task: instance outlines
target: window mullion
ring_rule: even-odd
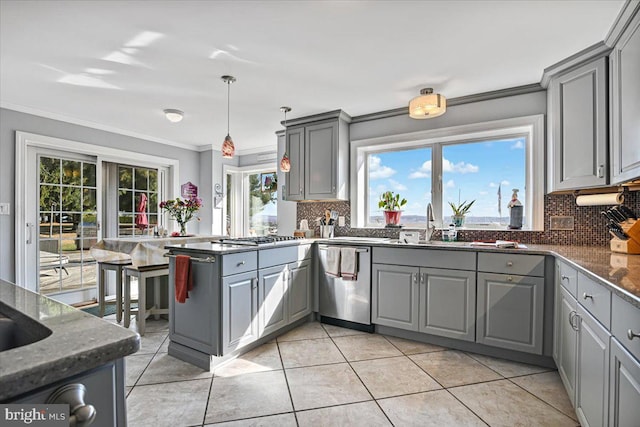
[[[442,217],[443,207],[442,168],[442,145],[437,143],[432,145],[432,168],[431,177],[432,205],[434,214],[434,218],[436,223],[436,227],[443,227],[443,219]]]

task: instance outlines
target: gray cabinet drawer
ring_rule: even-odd
[[[298,251],[298,246],[287,246],[285,247],[267,249],[260,249],[258,252],[258,264],[260,269],[278,265],[291,263],[297,261]]]
[[[255,270],[257,269],[257,251],[250,251],[248,252],[244,252],[232,254],[226,254],[222,256],[222,276],[226,276],[240,273]]]
[[[412,266],[462,270],[476,270],[476,253],[469,251],[437,250],[431,249],[400,248],[373,247],[373,262],[376,263]]]
[[[540,255],[528,255],[480,252],[478,255],[478,271],[529,276],[535,276],[544,277],[544,256]]]
[[[581,273],[578,273],[578,290],[577,299],[581,305],[601,323],[609,331],[611,322],[611,292],[603,286]]]
[[[640,309],[635,307],[617,296],[613,294],[612,301],[611,330],[613,334],[623,346],[640,361],[640,337],[635,337],[629,340],[629,330],[633,334],[640,334]]]
[[[561,261],[557,261],[558,273],[558,279],[561,284],[572,296],[577,297],[577,270]]]

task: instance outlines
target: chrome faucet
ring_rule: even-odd
[[[428,243],[430,241],[432,236],[435,231],[435,220],[433,214],[433,209],[431,204],[430,202],[427,206],[426,217],[427,215],[427,223],[425,239]]]

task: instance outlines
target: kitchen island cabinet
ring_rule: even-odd
[[[185,303],[181,304],[170,298],[170,337],[169,354],[207,370],[239,354],[304,321],[312,311],[310,244],[295,244],[265,249],[253,247],[203,243],[170,248],[170,287],[173,293],[175,273],[175,255],[189,255],[192,261],[193,287]]]

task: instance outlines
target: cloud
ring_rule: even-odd
[[[505,186],[509,186],[510,184],[510,182],[506,180],[502,180],[504,181],[501,181],[501,185]]]
[[[400,191],[404,191],[408,189],[406,186],[396,180],[390,179],[388,180],[390,184],[392,189],[399,192]]]
[[[488,192],[486,191],[479,191],[479,195],[483,196],[488,194]]]
[[[429,160],[424,162],[418,170],[414,171],[410,174],[409,174],[408,178],[411,179],[425,178],[430,177],[430,175],[432,167],[432,162],[433,161]]]
[[[499,185],[493,182],[490,182],[489,185],[489,187],[494,188],[498,186]]]
[[[455,164],[443,157],[443,171],[446,172],[463,173],[461,174],[472,173],[477,173],[479,170],[479,166],[475,165],[462,161]]]
[[[445,185],[446,188],[454,188],[455,186],[455,182],[452,180],[448,180]]]
[[[369,162],[369,179],[381,179],[388,178],[394,175],[396,172],[395,170],[387,166],[382,165],[380,157],[375,156],[371,156]]]
[[[524,149],[524,144],[522,140],[518,140],[509,148],[514,149]]]
[[[500,183],[500,185],[505,186],[509,186],[510,184],[511,183],[507,180],[502,180]],[[490,182],[489,185],[489,187],[493,188],[497,188],[498,186],[499,185],[493,182]]]

